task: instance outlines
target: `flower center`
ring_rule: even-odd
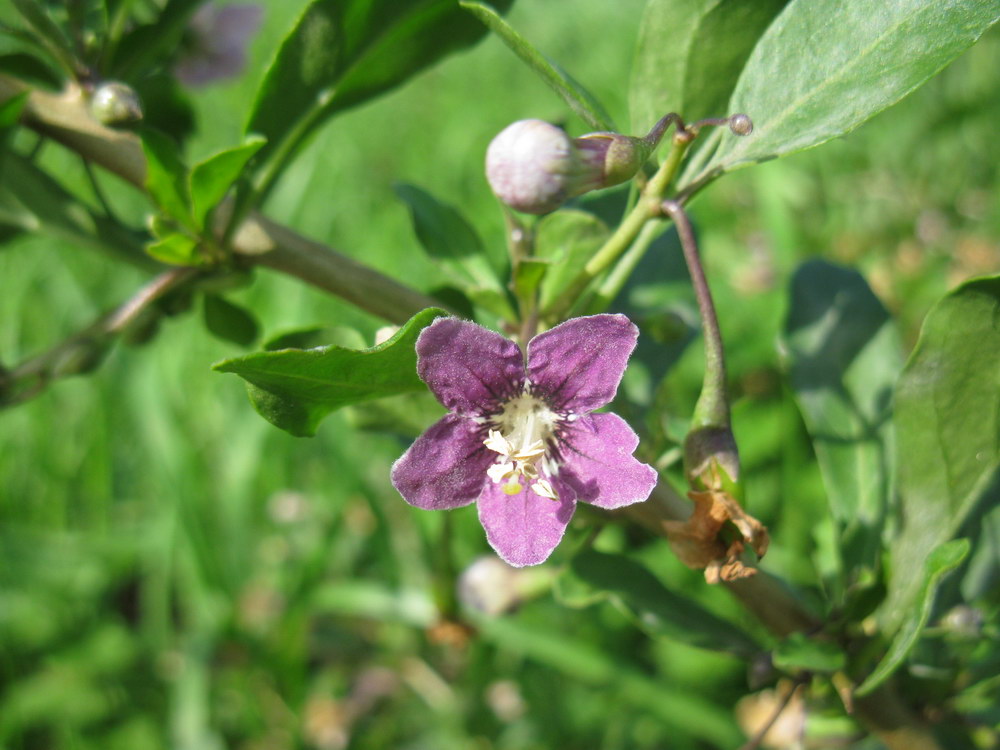
[[[502,490],[509,495],[516,495],[523,490],[522,477],[537,495],[555,500],[559,497],[547,477],[540,476],[539,465],[544,462],[547,444],[554,434],[559,415],[551,411],[544,402],[530,394],[527,390],[506,402],[501,413],[493,417],[485,444],[487,448],[499,454],[497,461],[486,471],[492,481],[502,485]],[[546,466],[546,474],[551,473]]]

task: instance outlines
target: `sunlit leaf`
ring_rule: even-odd
[[[419,333],[436,318],[446,314],[442,309],[430,308],[415,315],[387,342],[368,349],[354,350],[332,345],[305,350],[293,349],[261,352],[220,362],[212,367],[217,371],[238,374],[248,382],[251,400],[259,413],[272,423],[296,436],[312,436],[322,419],[331,412],[344,406],[387,396],[417,391],[426,387],[417,375],[415,345]]]
[[[190,174],[190,192],[195,222],[203,227],[210,212],[225,196],[229,189],[240,176],[247,163],[264,144],[265,140],[260,137],[249,137],[244,144],[223,151],[195,165]]]
[[[1000,16],[998,0],[888,0],[875,4],[837,0],[792,0],[765,32],[751,54],[733,92],[728,109],[749,114],[756,126],[752,137],[723,137],[707,165],[693,162],[680,181],[687,185],[736,167],[814,146],[851,130],[914,90],[974,43]]]
[[[677,112],[687,120],[728,115],[728,102],[739,75],[757,40],[788,0],[649,0],[641,20],[629,96],[632,128],[637,131],[650,128],[659,118],[671,111]]]

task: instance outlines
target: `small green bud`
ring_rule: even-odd
[[[519,211],[534,214],[543,214],[555,210],[571,198],[593,190],[616,185],[634,176],[651,153],[653,147],[644,140],[609,132],[592,133],[573,139],[562,129],[541,120],[529,119],[513,123],[494,138],[488,149],[486,159],[486,175],[493,191],[502,202]]]
[[[140,100],[136,92],[129,86],[120,82],[108,81],[99,85],[92,94],[89,107],[91,115],[99,122],[110,127],[118,127],[133,124],[143,119],[143,112]]]

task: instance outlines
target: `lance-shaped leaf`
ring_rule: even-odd
[[[246,131],[263,134],[268,140],[267,153],[279,147],[293,151],[318,126],[335,113],[358,104],[396,86],[448,54],[477,42],[487,31],[452,0],[312,0],[282,44],[257,93]],[[514,0],[502,0],[496,4],[504,11]]]
[[[496,315],[509,318],[514,315],[497,275],[488,261],[482,241],[475,230],[458,210],[437,200],[434,196],[414,185],[400,184],[395,186],[396,193],[409,207],[415,232],[424,250],[460,287],[469,299]]]
[[[564,209],[541,218],[535,229],[535,251],[538,258],[549,262],[550,266],[541,285],[540,305],[543,309],[559,299],[586,263],[602,245],[610,234],[607,225],[591,213],[572,209]]]
[[[147,162],[147,173],[145,186],[159,208],[168,215],[188,228],[197,231],[198,227],[192,215],[187,169],[182,160],[177,146],[168,136],[155,130],[147,129],[142,132],[142,143]]]
[[[922,584],[912,605],[905,614],[906,618],[885,655],[873,671],[855,691],[859,697],[871,692],[891,676],[896,669],[901,665],[918,640],[931,614],[938,585],[943,577],[962,563],[970,551],[970,542],[966,539],[957,539],[941,544],[928,555],[922,567]]]
[[[251,135],[244,144],[220,152],[199,163],[192,169],[189,179],[190,192],[194,218],[199,226],[204,227],[210,212],[225,196],[229,189],[240,176],[249,161],[265,142],[263,138]]]
[[[814,146],[851,130],[914,90],[970,46],[1000,18],[999,0],[885,0],[876,4],[838,0],[792,0],[765,32],[748,59],[730,101],[729,111],[749,113],[755,125],[754,135],[743,138],[724,137],[706,165],[694,160],[682,176],[681,184],[697,183],[740,165],[755,162]]]
[[[629,94],[632,130],[648,129],[661,117],[671,111],[677,112],[688,121],[706,117],[725,116],[729,99],[739,76],[758,39],[788,0],[648,0],[642,19]]]
[[[739,628],[707,611],[695,602],[669,590],[654,576],[637,562],[622,555],[608,554],[589,549],[575,556],[569,567],[557,580],[557,591],[561,601],[570,606],[585,606],[609,598],[643,629],[652,635],[670,638],[701,648],[728,652],[748,656],[758,653],[760,649],[751,637]]]
[[[213,366],[216,371],[236,373],[247,381],[250,398],[258,412],[270,422],[296,436],[312,436],[322,419],[333,411],[347,405],[393,395],[417,391],[426,387],[417,375],[415,345],[419,333],[436,318],[446,314],[442,309],[428,308],[415,315],[388,341],[372,348],[356,350],[335,346],[324,346],[306,350],[294,349],[261,352],[220,362]]]
[[[458,4],[474,15],[493,32],[548,85],[552,88],[575,113],[592,128],[601,131],[612,131],[616,130],[609,116],[601,104],[584,87],[546,58],[492,8],[484,3],[464,0]]]
[[[792,281],[790,306],[783,339],[789,381],[813,443],[832,512],[840,530],[840,548],[846,570],[854,570],[859,563],[873,568],[880,553],[880,535],[890,493],[891,461],[891,395],[902,364],[901,348],[897,331],[889,315],[858,272],[819,260],[801,265]]]
[[[945,297],[928,314],[915,349],[896,387],[894,407],[899,488],[901,496],[901,529],[892,546],[887,600],[878,614],[888,632],[896,630],[912,609],[923,579],[923,563],[929,552],[956,534],[972,511],[1000,504],[1000,275],[969,281]]]

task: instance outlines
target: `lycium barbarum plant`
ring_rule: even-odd
[[[812,205],[842,200],[841,180],[870,214],[870,185],[850,168],[827,176],[777,169],[740,193],[766,220],[719,221],[736,203],[724,192],[704,215],[713,273],[707,273],[688,206],[695,195],[727,173],[849,134],[947,65],[1000,19],[998,0],[956,2],[832,0],[683,3],[647,0],[634,56],[601,28],[602,62],[638,133],[671,108],[642,138],[617,132],[625,112],[610,112],[503,20],[509,0],[304,0],[281,42],[271,27],[248,47],[260,23],[289,13],[285,4],[219,5],[192,0],[137,3],[14,0],[0,12],[0,296],[6,313],[23,297],[27,314],[0,339],[0,407],[36,399],[57,379],[95,372],[115,344],[151,343],[168,319],[196,309],[212,337],[252,348],[292,296],[265,286],[276,272],[338,297],[337,324],[287,332],[215,367],[244,377],[257,412],[293,436],[312,436],[329,412],[350,408],[312,455],[293,439],[269,444],[213,399],[199,400],[195,343],[185,330],[173,379],[149,381],[176,399],[136,398],[127,386],[88,410],[82,389],[33,411],[3,445],[0,634],[18,657],[0,664],[0,746],[300,745],[346,748],[375,711],[407,712],[402,686],[425,702],[402,722],[380,721],[363,746],[493,745],[484,728],[503,725],[500,745],[672,747],[883,746],[890,750],[1000,747],[996,721],[996,511],[1000,470],[1000,276],[965,281],[934,307],[906,364],[896,318],[878,298],[895,291],[894,307],[915,304],[882,276],[873,293],[861,272],[814,260],[780,239],[800,230],[811,256],[844,239],[833,218],[806,232]],[[920,215],[948,229],[864,245],[866,274],[884,264],[878,245],[979,263],[948,270],[957,279],[996,272],[986,214],[997,183],[989,107],[971,105],[990,77],[964,75],[960,95],[941,87],[928,108],[947,111],[957,127],[921,131]],[[490,30],[559,95],[566,108],[467,88],[458,109],[405,102],[342,122],[335,140],[317,132]],[[409,208],[427,269],[377,206],[401,153],[465,189],[452,206],[411,184],[396,189]],[[96,318],[63,342],[16,362],[11,357],[63,318],[49,283],[93,305]],[[330,203],[329,241],[384,243],[377,271],[360,246],[337,251],[274,220],[273,211],[308,220]],[[298,513],[255,524],[262,486],[306,483],[318,477]],[[726,653],[734,670],[710,660],[685,684],[670,642],[650,648],[645,637]],[[76,414],[109,443],[67,450],[66,470],[43,476]],[[751,294],[734,280],[749,226],[761,224],[753,250],[770,271]],[[27,571],[48,588],[47,543],[66,570],[87,569],[83,590],[63,581],[40,597]],[[104,300],[117,261],[148,277],[123,300]],[[144,681],[135,703],[104,700],[105,686],[130,669]],[[315,166],[281,185],[307,145],[337,169],[335,184]],[[893,133],[864,154],[880,185],[886,148],[913,149]],[[562,123],[520,118],[497,135],[479,123],[544,111]],[[118,430],[125,403],[152,412],[139,429]],[[91,594],[80,631],[77,608],[53,616],[50,607]],[[105,254],[98,274],[74,254],[79,245]],[[361,150],[371,129],[377,142],[353,170],[343,153]],[[934,155],[946,129],[962,135],[943,161]],[[589,705],[588,689],[616,716],[562,709]],[[102,540],[111,524],[128,532],[110,556]],[[258,269],[259,287],[238,304],[231,295]],[[978,170],[950,169],[972,142]],[[483,695],[499,724],[466,708]],[[611,601],[594,626],[585,605]],[[729,698],[746,688],[739,726]],[[33,442],[54,454],[19,460]],[[740,396],[741,423],[733,424],[731,390]],[[988,44],[978,70],[998,68]],[[722,330],[738,355],[728,370]],[[673,559],[704,573],[687,581]],[[255,690],[229,696],[248,673]],[[196,90],[228,78],[217,97]]]

